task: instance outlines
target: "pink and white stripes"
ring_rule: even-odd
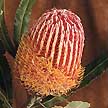
[[[33,27],[30,33],[30,37],[33,41],[34,48],[37,54],[46,58],[50,58],[51,60],[52,66],[56,67],[57,68],[61,68],[65,70],[66,74],[73,75],[75,70],[78,68],[81,62],[82,55],[84,44],[84,33],[82,25],[80,20],[78,16],[73,13],[72,12],[65,9],[52,9],[52,10],[45,13],[41,16],[37,22]]]

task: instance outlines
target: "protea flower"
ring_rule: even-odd
[[[45,13],[44,13],[34,25],[27,35],[22,37],[17,53],[15,63],[14,70],[22,83],[26,88],[29,93],[33,93],[39,95],[45,96],[50,95],[59,95],[66,94],[70,89],[78,87],[82,78],[84,73],[84,69],[81,65],[81,61],[84,44],[84,33],[82,25],[79,17],[70,11],[65,9],[52,9],[52,10]]]

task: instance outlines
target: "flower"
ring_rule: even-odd
[[[82,78],[84,73],[84,69],[81,65],[81,61],[84,44],[84,33],[82,25],[79,17],[70,11],[65,9],[52,9],[52,10],[45,13],[40,17],[38,21],[37,20],[32,28],[26,36],[22,36],[22,37],[17,53],[15,61],[14,70],[17,76],[25,87],[27,89],[28,93],[33,93],[33,94],[45,96],[50,95],[59,95],[66,94],[70,89],[78,87]]]

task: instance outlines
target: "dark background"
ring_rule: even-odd
[[[41,14],[45,12],[45,11],[55,7],[58,8],[64,8],[72,10],[72,12],[76,13],[81,19],[84,27],[85,35],[86,39],[85,42],[85,46],[82,60],[83,66],[84,66],[89,63],[97,57],[102,53],[108,51],[108,0],[37,0],[37,3],[34,5],[30,21],[29,28],[31,27],[34,21],[35,20],[39,18]],[[80,90],[69,99],[72,100],[76,100],[87,101],[91,104],[91,108],[108,108],[108,74],[106,71],[104,74],[99,77],[88,86]],[[5,18],[9,33],[12,38],[13,34],[13,26],[15,13],[17,8],[20,1],[21,0],[5,0]],[[27,97],[24,89],[18,82],[18,81],[13,80],[14,84],[14,108],[16,105],[16,108],[21,108],[22,104],[25,102]]]

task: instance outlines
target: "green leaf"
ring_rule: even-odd
[[[12,76],[10,71],[11,71],[8,64],[7,59],[4,57],[6,56],[0,55],[0,87],[4,92],[5,90],[6,95],[8,99],[12,99]]]
[[[76,101],[71,101],[73,102],[69,102],[65,107],[59,106],[55,106],[51,108],[90,108],[90,104],[88,102]]]
[[[0,11],[3,7],[3,0],[0,0]],[[1,14],[2,14],[1,10],[0,13]]]
[[[71,102],[70,102],[67,104],[68,105],[63,108],[90,108],[90,104],[86,102],[78,101],[73,101]]]
[[[91,63],[86,66],[86,68],[83,80],[82,81],[79,88],[83,87],[87,85],[96,78],[98,77],[96,76],[98,76],[103,73],[103,72],[108,66],[108,54],[102,54],[102,55]]]
[[[16,12],[15,20],[14,25],[14,41],[17,48],[18,46],[18,45],[20,41],[21,37],[23,33],[27,32],[29,19],[30,17],[32,8],[36,0],[21,0],[18,8]]]
[[[5,47],[8,52],[14,57],[15,57],[15,50],[13,45],[9,37],[8,31],[5,23],[4,16],[3,4],[4,6],[3,1],[4,0],[0,0],[0,39],[2,40]]]
[[[0,91],[0,101],[1,99],[0,103],[3,102],[2,105],[4,102],[4,106],[3,104],[4,108],[12,108],[4,94]]]

